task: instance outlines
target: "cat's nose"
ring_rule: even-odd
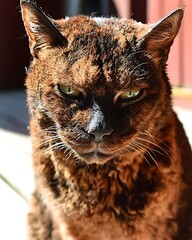
[[[96,142],[100,142],[104,137],[109,135],[114,131],[110,129],[106,129],[104,130],[97,130],[89,131],[89,134],[94,136]]]

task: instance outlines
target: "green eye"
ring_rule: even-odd
[[[82,95],[82,93],[78,90],[77,90],[70,86],[65,86],[59,85],[59,89],[62,94],[66,97],[75,99],[81,97]]]
[[[120,95],[121,99],[125,100],[133,98],[139,95],[140,91],[138,90],[130,90],[125,92],[124,92]]]

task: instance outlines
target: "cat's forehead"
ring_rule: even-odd
[[[140,39],[149,29],[149,25],[140,23],[135,21],[131,19],[122,19],[111,17],[112,18],[97,17],[91,18],[93,17],[83,16],[76,16],[74,17],[68,18],[61,20],[57,22],[63,35],[67,37],[68,41],[71,41],[76,37],[80,35],[85,35],[93,33],[96,35],[104,36],[109,35],[118,38],[122,37],[126,38],[126,40],[130,41],[134,38],[135,39]]]
[[[113,18],[92,18],[84,16],[79,16],[65,19],[58,22],[60,30],[69,42],[69,46],[67,56],[67,66],[64,72],[68,72],[68,75],[62,79],[69,79],[69,83],[72,82],[78,84],[79,87],[87,85],[92,86],[98,83],[104,86],[104,82],[109,84],[112,88],[112,85],[121,88],[124,83],[129,84],[129,78],[131,81],[132,77],[131,75],[130,77],[131,69],[135,69],[134,72],[138,76],[144,72],[136,71],[135,66],[138,64],[136,61],[138,55],[142,52],[135,48],[135,42],[145,34],[148,30],[148,25],[143,24],[132,20]]]

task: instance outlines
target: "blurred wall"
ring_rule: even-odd
[[[9,1],[5,0],[1,0],[0,3],[0,62],[0,89],[10,88],[9,89],[17,87],[19,85],[23,85],[24,73],[24,66],[28,65],[29,57],[29,53],[24,50],[27,48],[28,43],[24,37],[23,27],[20,15],[19,2],[18,0],[13,0]]]

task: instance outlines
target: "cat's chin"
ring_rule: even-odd
[[[107,162],[113,158],[115,157],[112,155],[103,153],[96,150],[95,151],[87,153],[83,153],[79,154],[79,157],[88,164],[94,164],[92,163],[99,164],[103,164]]]

